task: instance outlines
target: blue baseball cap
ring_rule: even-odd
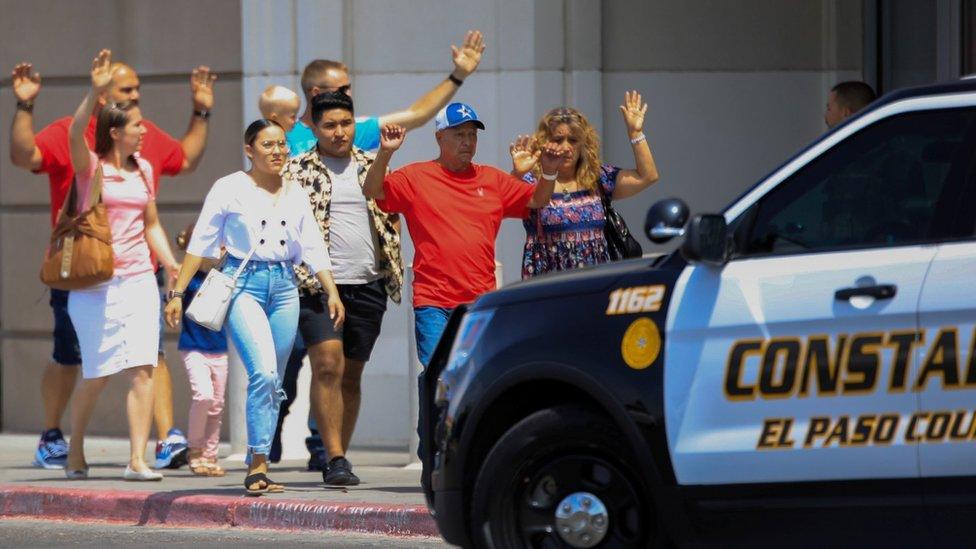
[[[464,103],[456,102],[450,104],[441,110],[435,117],[435,131],[439,131],[448,128],[457,126],[469,122],[473,122],[479,129],[484,130],[485,126],[478,118],[476,113],[472,107]]]

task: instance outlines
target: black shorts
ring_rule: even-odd
[[[319,294],[311,296],[303,295],[300,298],[299,332],[307,347],[329,340],[342,340],[344,356],[350,359],[365,362],[369,360],[372,350],[381,330],[382,319],[387,307],[387,296],[383,278],[366,284],[338,284],[339,295],[345,308],[345,322],[338,330],[333,328],[333,320],[329,318],[326,294]]]

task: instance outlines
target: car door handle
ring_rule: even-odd
[[[872,297],[876,299],[891,299],[897,294],[897,286],[893,284],[880,284],[878,285],[859,287],[853,287],[838,289],[835,293],[835,300],[846,301],[853,297],[859,296]]]

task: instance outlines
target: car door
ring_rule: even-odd
[[[968,544],[973,540],[968,520],[976,503],[976,292],[973,285],[976,272],[976,124],[968,124],[964,140],[948,135],[937,154],[945,161],[942,169],[959,189],[941,214],[953,221],[948,240],[940,245],[925,280],[919,304],[920,342],[917,357],[919,372],[914,382],[920,405],[908,435],[918,441],[920,467],[932,530],[944,546]]]
[[[735,254],[725,266],[691,265],[679,278],[668,317],[665,380],[667,437],[676,476],[681,485],[751,484],[876,479],[916,479],[919,474],[917,446],[904,432],[919,406],[912,384],[918,375],[918,304],[926,274],[945,228],[935,205],[947,199],[949,177],[935,177],[942,159],[934,150],[961,122],[958,108],[903,112],[849,129],[848,136],[801,166],[742,210],[731,222]]]

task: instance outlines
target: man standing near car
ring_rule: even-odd
[[[530,163],[521,165],[529,171],[541,156],[543,179],[536,187],[496,168],[472,163],[477,147],[478,131],[485,128],[472,107],[463,103],[452,103],[440,111],[435,119],[435,136],[440,151],[438,159],[410,164],[386,175],[390,159],[403,142],[407,130],[398,126],[385,126],[382,133],[381,148],[366,177],[364,193],[386,212],[404,214],[415,247],[413,301],[418,358],[425,369],[444,329],[451,312],[458,304],[473,302],[478,296],[495,288],[495,241],[503,218],[525,218],[531,208],[539,208],[549,203],[557,176],[557,167],[563,156],[552,143],[531,156]],[[514,158],[530,154],[513,144],[510,150]],[[424,383],[418,382],[420,402],[425,401]],[[425,418],[420,417],[418,432],[427,425]],[[423,447],[417,453],[423,456]]]
[[[47,173],[49,180],[51,203],[51,220],[54,225],[74,175],[69,155],[68,130],[71,116],[56,120],[36,134],[33,128],[33,108],[41,87],[41,76],[33,71],[31,63],[20,63],[13,69],[11,85],[18,103],[11,128],[10,156],[13,164],[36,173]],[[52,290],[50,302],[55,319],[53,356],[42,377],[42,403],[44,410],[44,427],[35,457],[35,465],[51,469],[63,468],[67,455],[60,422],[74,387],[81,359],[75,332],[67,315],[67,292]],[[207,66],[193,69],[190,79],[193,110],[187,132],[178,142],[150,121],[142,121],[147,130],[141,154],[153,167],[154,186],[158,188],[160,174],[172,176],[192,172],[198,165],[206,146],[209,118],[214,99],[213,84],[215,77]],[[161,344],[158,367],[154,371],[155,402],[154,413],[158,438],[156,467],[174,467],[185,462],[186,440],[181,431],[173,428],[172,387]],[[138,105],[140,97],[140,81],[134,69],[123,63],[113,63],[112,82],[106,96],[100,98],[84,135],[91,146],[94,142],[95,125],[100,108],[107,103]]]

